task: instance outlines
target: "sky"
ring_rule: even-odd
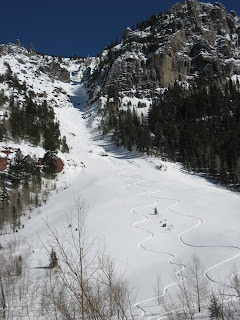
[[[137,23],[147,19],[154,13],[158,14],[166,11],[177,2],[185,2],[182,0],[123,0],[119,1],[113,0],[94,0],[90,1],[74,0],[69,1],[57,0],[43,0],[39,1],[29,0],[13,0],[11,1],[2,1],[1,5],[0,34],[0,43],[7,43],[11,42],[15,43],[16,39],[20,40],[21,44],[28,48],[32,44],[37,52],[66,57],[76,54],[83,57],[94,56],[99,53],[103,48],[111,43],[116,37],[120,40],[123,33],[127,27],[131,27]],[[226,6],[228,11],[234,9],[239,16],[240,14],[240,0],[221,0],[220,2]],[[207,1],[203,0],[202,2],[207,2],[214,3],[215,1]]]

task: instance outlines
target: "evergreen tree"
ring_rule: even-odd
[[[16,202],[17,210],[20,211],[21,211],[22,206],[21,201],[21,196],[20,192],[18,192],[17,201]]]
[[[20,183],[21,180],[23,176],[24,168],[24,157],[20,149],[17,149],[17,150],[14,157],[13,161],[11,163],[11,167],[10,172],[12,176],[14,186],[17,187]]]
[[[15,205],[12,205],[11,211],[12,215],[12,222],[13,228],[14,230],[20,226],[20,218],[19,216]]]
[[[46,175],[46,176],[50,177],[54,177],[54,176],[56,172],[56,167],[57,157],[55,152],[49,151],[45,153],[43,160],[43,171]]]
[[[63,136],[62,141],[62,150],[60,150],[64,153],[69,153],[69,148],[66,141],[66,136]]]
[[[210,319],[213,320],[218,320],[222,319],[223,320],[225,319],[223,311],[223,307],[221,303],[220,304],[215,294],[212,294],[210,298],[210,303],[208,308],[210,315]]]
[[[49,263],[49,268],[52,268],[57,267],[58,263],[58,259],[55,251],[52,247],[50,254]]]
[[[22,273],[22,258],[20,254],[15,262],[16,264],[15,268],[16,270],[16,276],[20,276]]]
[[[61,143],[60,140],[60,134],[59,123],[57,122],[50,122],[46,125],[45,130],[43,133],[43,146],[45,150],[51,151],[55,151],[59,149]]]
[[[39,198],[37,192],[35,195],[34,203],[36,208],[39,206]]]
[[[0,197],[2,205],[7,205],[9,202],[9,196],[8,191],[6,187],[6,185],[5,174],[2,174],[1,177],[1,184]]]
[[[12,107],[10,107],[10,113],[9,120],[11,131],[12,137],[18,140],[20,138],[24,136],[25,126],[25,120],[21,111],[19,104],[12,102]]]

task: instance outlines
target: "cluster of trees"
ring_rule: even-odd
[[[52,178],[56,175],[56,160],[57,162],[56,154],[52,152],[46,152],[40,166],[39,161],[35,156],[31,157],[30,155],[24,156],[19,148],[15,153],[14,157],[9,162],[9,166],[7,171],[1,173],[0,178],[0,230],[5,221],[11,222],[14,230],[16,230],[21,227],[20,218],[24,209],[35,207],[39,207],[43,200],[45,203],[48,193],[46,185],[45,187],[44,195],[40,193],[43,189],[43,177]]]
[[[5,122],[5,118],[4,116],[1,120],[0,118],[0,140],[1,142],[3,138],[6,133]],[[8,101],[8,97],[5,94],[4,90],[2,90],[4,89],[0,90],[0,108],[2,108],[4,104]],[[1,78],[1,74],[0,76]]]
[[[9,169],[8,173],[10,177],[12,184],[15,188],[18,188],[21,184],[26,185],[30,182],[31,179],[33,179],[37,178],[41,184],[41,177],[39,169],[37,165],[38,161],[35,156],[31,157],[30,155],[24,156],[21,151],[22,150],[18,149],[15,154],[14,158],[10,161],[9,165]]]
[[[146,121],[142,115],[141,119],[136,113],[135,109],[131,110],[129,107],[126,111],[120,108],[120,102],[117,91],[113,88],[109,86],[108,93],[108,99],[105,106],[103,110],[100,110],[101,115],[102,113],[103,118],[101,126],[102,130],[104,136],[111,132],[113,140],[117,147],[124,146],[127,150],[132,151],[136,146],[137,152],[145,152],[149,154],[151,147],[151,141],[150,132]]]
[[[8,81],[14,90],[22,94],[24,97],[20,102],[18,97],[16,98],[12,95],[9,100],[8,112],[2,120],[0,124],[0,140],[6,140],[9,136],[17,141],[25,139],[34,145],[42,145],[47,151],[58,151],[62,145],[62,152],[68,152],[69,150],[66,141],[66,137],[61,138],[60,134],[59,123],[55,118],[55,114],[53,108],[47,104],[46,99],[40,104],[36,103],[36,94],[31,90],[27,90],[26,83],[21,84],[16,75],[12,73],[11,67],[7,64],[7,71],[5,75],[1,76],[3,81]],[[6,103],[8,99],[5,95],[3,89],[0,94],[0,107]]]
[[[11,86],[17,90],[20,91],[26,92],[27,90],[27,86],[25,81],[24,81],[21,83],[20,83],[16,74],[14,74],[10,66],[7,62],[4,62],[4,64],[7,68],[7,70],[5,74],[1,74],[0,77],[0,81],[1,83],[6,82]]]
[[[74,56],[70,56],[70,60],[79,60],[80,62],[84,61],[84,57],[80,56],[76,54],[72,55]]]
[[[0,75],[0,81],[5,82],[14,90],[12,95],[9,99],[5,94],[3,89],[0,93],[0,108],[4,107],[6,111],[3,115],[0,121],[0,141],[8,141],[13,139],[17,143],[23,140],[27,141],[36,146],[41,145],[46,151],[41,163],[35,156],[31,157],[30,155],[24,156],[19,148],[15,153],[15,156],[8,162],[9,166],[5,172],[1,173],[0,196],[0,228],[5,221],[11,221],[15,227],[20,227],[20,214],[26,206],[33,205],[37,207],[40,205],[40,193],[42,189],[42,178],[54,178],[56,174],[57,160],[57,150],[61,149],[62,152],[69,152],[69,148],[67,144],[65,135],[61,140],[59,122],[56,120],[53,108],[47,104],[45,99],[41,104],[36,102],[36,94],[31,90],[27,89],[26,83],[20,83],[17,77],[12,71],[10,66],[6,63],[7,71],[4,75]]]
[[[53,108],[47,104],[46,99],[40,104],[36,103],[36,94],[31,90],[27,89],[26,82],[20,83],[16,74],[13,73],[9,64],[5,63],[7,69],[6,73],[0,76],[0,82],[7,82],[11,88],[17,92],[16,98],[12,95],[9,100],[8,112],[0,124],[0,142],[3,138],[6,140],[9,134],[16,140],[23,139],[27,140],[33,144],[36,145],[42,144],[45,149],[51,151],[59,150],[61,146],[67,153],[68,149],[65,136],[61,141],[59,123],[55,118],[55,114]],[[4,94],[4,90],[1,90],[0,95],[0,107],[1,107],[8,102],[8,97]],[[23,95],[23,99],[19,99],[19,94]],[[9,118],[7,122],[5,118]]]
[[[43,147],[47,150],[55,151],[59,149],[61,144],[59,122],[55,120],[55,115],[52,107],[47,105],[46,99],[41,105],[39,105],[33,101],[34,92],[30,91],[28,95],[25,96],[25,101],[20,105],[17,101],[16,103],[12,96],[9,103],[9,117],[10,131],[13,138],[18,141],[23,139],[27,140],[33,144],[38,146],[42,141]]]
[[[196,315],[201,313],[200,317],[205,319],[218,320],[235,320],[239,319],[240,311],[240,306],[239,302],[240,296],[240,280],[239,273],[235,270],[230,278],[231,280],[221,284],[219,284],[219,288],[211,289],[209,285],[209,282],[205,274],[205,269],[198,257],[193,256],[189,266],[184,270],[183,265],[180,261],[178,266],[183,268],[179,271],[175,271],[174,279],[176,282],[171,291],[170,287],[167,291],[162,289],[158,282],[157,290],[158,302],[162,309],[162,315],[165,319],[172,320],[178,320],[182,319],[187,320],[193,320],[197,318]]]
[[[176,82],[173,87],[169,88],[158,98],[154,100],[147,117],[139,117],[134,109],[122,110],[120,103],[119,94],[115,88],[109,88],[107,102],[104,108],[100,111],[103,117],[102,125],[103,135],[111,132],[113,139],[117,146],[123,146],[131,151],[135,147],[139,152],[143,152],[159,154],[173,161],[179,161],[183,163],[187,170],[206,174],[224,184],[239,190],[240,182],[240,96],[238,81],[235,85],[230,79],[223,85],[213,82],[198,83],[187,89]]]
[[[2,107],[8,100],[8,98],[5,94],[4,90],[2,88],[0,91],[0,107]]]
[[[238,84],[234,85],[230,79],[223,88],[214,83],[207,86],[204,84],[200,84],[190,89],[186,89],[177,84],[165,91],[163,97],[154,103],[150,109],[148,120],[149,128],[153,136],[153,146],[159,151],[171,159],[183,162],[187,169],[199,172],[203,172],[218,179],[221,183],[229,185],[232,184],[237,188],[239,187],[240,177],[240,113],[240,94]]]
[[[140,30],[138,31],[143,31],[145,29],[150,26],[151,27],[155,25],[159,20],[158,16],[156,14],[152,14],[150,18],[150,19],[140,22],[136,24],[136,29]],[[161,13],[160,16],[162,15]]]
[[[8,319],[33,318],[55,319],[110,320],[126,320],[135,319],[132,306],[133,304],[131,292],[123,276],[118,273],[114,260],[107,256],[103,246],[86,234],[86,207],[83,201],[77,199],[73,214],[69,218],[69,227],[61,234],[47,225],[51,238],[45,249],[49,256],[49,263],[43,268],[32,270],[33,274],[29,274],[29,253],[24,253],[20,258],[16,253],[19,249],[15,244],[11,244],[11,253],[5,242],[1,249],[0,263],[0,318],[4,320]]]

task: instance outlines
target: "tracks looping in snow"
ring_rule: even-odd
[[[177,276],[187,267],[183,264],[177,263],[173,261],[175,257],[172,253],[159,251],[150,249],[145,246],[144,247],[144,243],[154,238],[155,234],[147,229],[140,227],[140,223],[141,224],[149,220],[149,216],[137,212],[138,209],[143,208],[154,207],[159,203],[159,199],[156,199],[153,203],[132,208],[130,212],[143,217],[140,221],[134,222],[132,226],[148,234],[149,235],[137,244],[141,249],[158,254],[165,255],[169,256],[168,264],[177,265],[180,269],[176,273]],[[148,187],[140,184],[147,180],[146,179],[142,179],[133,183],[127,183],[132,178],[139,179],[138,177],[134,177],[133,174],[128,174],[127,177],[122,173],[119,174],[126,177],[121,182],[127,184],[122,188],[129,189],[132,184],[141,186],[142,187]],[[142,316],[146,315],[146,311],[141,307],[141,304],[152,301],[158,298],[158,296],[146,300],[140,301],[134,305],[135,307],[142,311]],[[145,190],[137,195],[139,197],[143,197],[144,194],[146,198],[147,197],[153,197],[153,195],[160,192],[162,188],[158,188],[158,189],[154,191],[149,193]],[[173,286],[177,284],[177,281],[164,287],[162,296],[166,294],[168,289]],[[172,199],[166,199],[167,200],[176,201],[175,206],[180,200]],[[126,174],[127,171],[123,172]]]
[[[122,188],[130,189],[132,185],[143,187],[145,189],[137,195],[138,197],[153,198],[156,200],[152,203],[132,208],[131,213],[142,216],[142,219],[134,223],[133,222],[133,227],[145,232],[148,236],[138,243],[138,245],[141,249],[158,254],[164,254],[169,256],[168,264],[177,265],[180,269],[175,273],[182,276],[182,271],[187,267],[180,263],[173,262],[175,257],[172,253],[159,251],[150,249],[146,247],[145,243],[155,238],[155,234],[153,232],[141,226],[150,219],[148,215],[138,212],[139,208],[140,209],[157,206],[160,200],[168,200],[175,201],[175,203],[170,205],[167,209],[172,213],[193,219],[194,219],[198,222],[196,224],[180,233],[178,237],[181,242],[187,246],[198,248],[224,248],[235,249],[239,251],[239,253],[212,266],[205,271],[206,278],[212,282],[220,284],[219,281],[215,280],[210,276],[210,272],[212,272],[225,263],[230,261],[240,256],[240,247],[235,246],[217,245],[198,245],[192,244],[186,241],[183,236],[187,233],[198,227],[204,223],[203,219],[199,217],[179,212],[172,209],[175,207],[181,202],[177,199],[162,198],[153,195],[162,191],[161,187],[152,192],[147,192],[145,188],[152,188],[152,186],[147,186],[143,184],[146,180],[138,177],[132,174],[132,170],[132,166],[126,166],[124,172],[119,174],[126,177],[121,181],[126,185]],[[142,306],[143,304],[157,299],[162,296],[166,295],[168,289],[173,286],[177,284],[177,281],[164,287],[161,296],[156,296],[139,302],[135,304],[135,307],[139,309],[142,313],[141,316],[145,316],[146,312]],[[136,179],[138,181],[129,183],[130,179]],[[127,168],[131,168],[129,171]]]

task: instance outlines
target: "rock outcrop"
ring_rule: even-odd
[[[0,45],[0,56],[8,55],[12,55],[19,56],[18,60],[20,63],[24,63],[24,59],[28,60],[30,56],[31,59],[32,57],[32,62],[35,63],[40,64],[40,66],[36,72],[41,72],[45,73],[52,78],[65,82],[69,83],[70,81],[70,73],[67,69],[60,65],[60,63],[51,59],[42,59],[42,55],[41,54],[37,54],[33,46],[34,45],[30,45],[30,51],[25,48],[26,47],[21,46],[21,42],[17,39],[16,44],[10,44],[12,43]]]
[[[39,72],[40,71],[60,80],[61,81],[69,83],[70,81],[70,74],[68,70],[64,68],[61,67],[59,63],[55,62],[51,62],[50,65],[43,66],[39,68]]]
[[[207,3],[201,3],[197,0],[187,0],[184,4],[178,3],[165,13],[152,18],[143,26],[134,31],[128,28],[124,33],[120,44],[103,50],[100,63],[92,75],[92,82],[100,86],[105,94],[110,86],[114,86],[120,91],[141,90],[153,92],[156,88],[169,86],[173,85],[175,81],[190,80],[196,77],[221,79],[239,73],[240,65],[238,58],[240,54],[239,40],[240,36],[240,27],[239,18],[234,11],[227,12],[225,7],[217,1],[214,5]]]
[[[19,39],[17,39],[15,44],[16,44],[17,47],[21,47],[21,43]]]

